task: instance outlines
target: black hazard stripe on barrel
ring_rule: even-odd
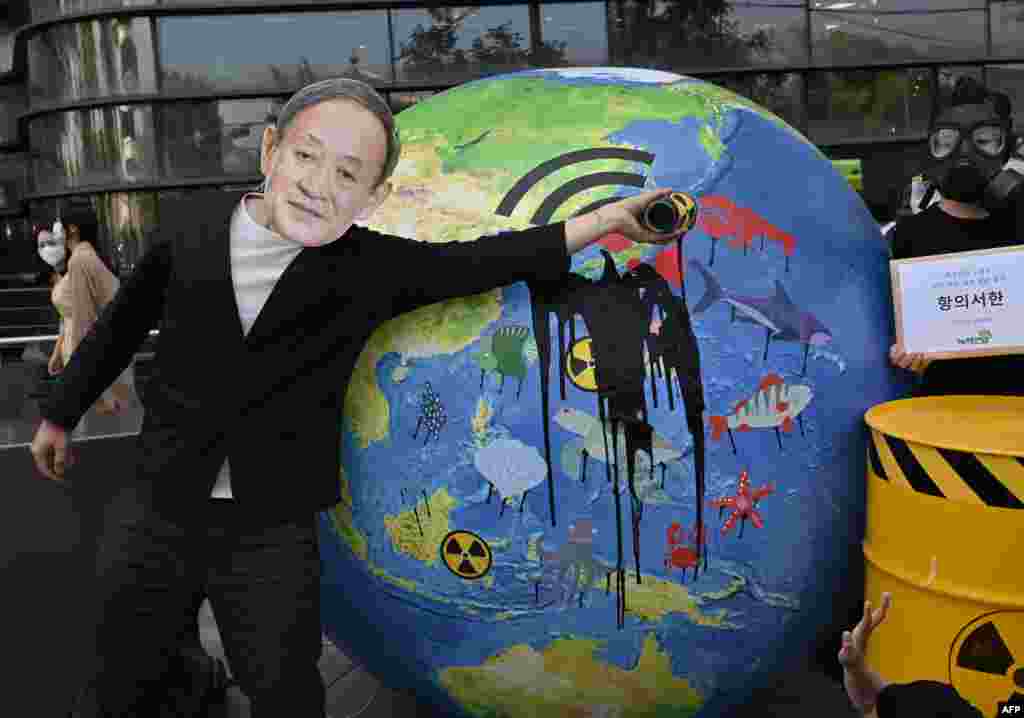
[[[883,436],[898,464],[903,476],[915,491],[937,497],[946,497],[938,486],[923,468],[906,442],[889,436]]]
[[[875,435],[873,431],[868,438],[868,447],[869,459],[871,468],[875,475],[888,482],[889,478],[884,469],[875,441]]]
[[[946,460],[957,474],[965,481],[984,503],[990,506],[1005,508],[1024,508],[1024,503],[986,467],[976,455],[970,453],[944,449],[937,449],[938,453]],[[1024,463],[1019,464],[1024,468]],[[1015,461],[1020,462],[1020,458]]]
[[[869,449],[869,458],[873,472],[881,478],[903,484],[919,493],[960,502],[999,508],[1024,509],[1024,459],[943,449],[908,442],[873,431]]]

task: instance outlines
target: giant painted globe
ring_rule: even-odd
[[[671,187],[697,200],[699,222],[678,246],[646,247],[611,234],[572,259],[571,275],[558,287],[525,282],[420,309],[379,328],[361,354],[346,400],[341,482],[343,501],[321,520],[324,624],[337,644],[391,688],[412,690],[450,716],[515,717],[720,715],[770,663],[805,646],[831,617],[830,594],[862,518],[865,450],[862,415],[870,406],[897,397],[900,378],[885,362],[892,332],[886,256],[877,225],[858,196],[817,149],[781,119],[732,92],[695,79],[647,70],[592,68],[520,72],[471,82],[421,102],[397,117],[404,146],[391,195],[371,219],[370,228],[427,242],[452,242],[566,219],[601,203],[657,187]]]

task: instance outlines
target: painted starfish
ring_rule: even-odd
[[[712,500],[711,505],[720,509],[719,517],[727,507],[733,510],[721,529],[721,535],[725,535],[733,528],[739,519],[740,527],[738,537],[742,537],[744,525],[748,518],[756,528],[763,528],[763,519],[755,507],[760,499],[776,491],[773,483],[751,491],[748,470],[743,470],[740,475],[737,493],[730,497]]]

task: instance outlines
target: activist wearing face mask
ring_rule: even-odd
[[[84,208],[66,212],[62,222],[59,218],[49,232],[41,231],[37,243],[40,256],[61,275],[51,290],[51,300],[61,318],[60,333],[48,364],[48,370],[51,375],[60,374],[81,342],[118,290],[121,283],[97,252],[95,246],[99,226],[93,211]],[[104,414],[117,414],[134,402],[133,369],[130,365],[115,382],[105,391],[95,405],[97,412]]]
[[[915,214],[902,216],[891,232],[892,259],[902,259],[1013,246],[1021,243],[1017,222],[1024,204],[1021,177],[1024,164],[1016,154],[1018,143],[1012,132],[1010,100],[1003,94],[992,93],[971,78],[961,78],[954,90],[952,105],[937,114],[930,128],[924,176],[941,197],[933,205],[927,192]],[[896,366],[918,373],[922,380],[915,394],[919,396],[962,394],[1024,395],[1024,355],[1015,355],[929,361],[917,354],[906,354],[898,344],[890,348],[890,361]]]
[[[41,229],[37,236],[37,250],[40,257],[57,272],[62,266],[66,256],[66,251],[63,238],[58,238],[54,236],[53,232],[48,229]]]

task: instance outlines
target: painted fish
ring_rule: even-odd
[[[606,463],[605,439],[607,439],[609,449],[612,449],[613,440],[610,427],[607,428],[607,437],[599,418],[575,408],[563,407],[556,414],[554,419],[557,424],[568,431],[583,437],[584,447],[587,457],[592,457]],[[661,435],[654,433],[652,444],[652,450],[655,465],[661,465],[682,458],[682,452]],[[621,467],[626,467],[626,437],[624,425],[619,424],[617,431],[618,462]],[[642,452],[638,452],[638,456],[648,457]]]
[[[710,416],[711,439],[719,440],[723,433],[733,430],[744,432],[753,429],[780,428],[787,433],[792,431],[794,421],[809,404],[813,397],[813,391],[809,386],[801,385],[789,386],[778,374],[769,374],[762,380],[756,393],[752,396],[737,403],[733,412],[726,416]]]
[[[503,326],[492,335],[481,338],[478,352],[472,356],[481,369],[481,389],[487,372],[496,371],[501,377],[501,386],[503,390],[505,376],[510,376],[518,379],[517,399],[520,394],[523,382],[528,373],[528,367],[537,362],[538,352],[536,343],[531,336],[527,326]]]
[[[744,296],[724,290],[715,276],[697,260],[690,260],[688,264],[700,272],[706,284],[705,294],[691,312],[695,315],[700,314],[719,301],[729,305],[736,319],[760,325],[769,331],[772,340],[797,342],[817,346],[825,345],[832,340],[832,333],[813,314],[799,309],[791,300],[781,282],[775,281],[775,294],[770,297],[754,297]]]

